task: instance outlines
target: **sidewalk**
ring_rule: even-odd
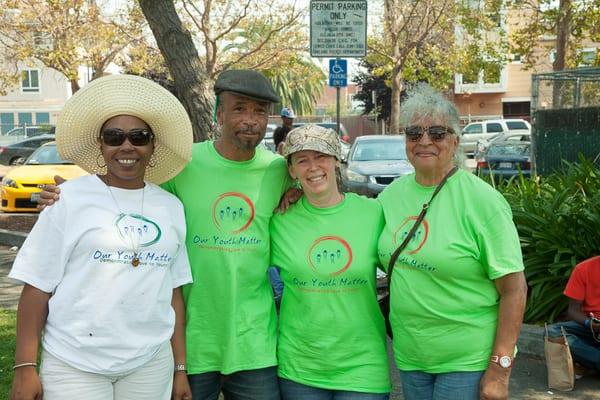
[[[537,400],[561,400],[565,399],[592,400],[600,400],[600,375],[586,377],[576,382],[576,390],[568,392],[549,391],[547,387],[545,362],[543,360],[543,351],[542,328],[524,324],[519,340],[520,353],[515,362],[515,366],[512,373],[510,388],[510,399]],[[8,279],[7,275],[17,252],[12,251],[6,246],[0,246],[0,308],[16,310],[21,287]],[[390,363],[392,374],[393,390],[391,400],[403,400],[398,371],[395,367],[392,355],[390,350]]]

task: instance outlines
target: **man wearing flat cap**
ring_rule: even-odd
[[[184,204],[187,226],[187,247],[195,283],[183,287],[186,302],[187,372],[194,399],[217,399],[221,390],[230,399],[260,400],[279,399],[279,393],[276,368],[276,315],[272,292],[267,273],[269,262],[269,222],[281,196],[291,184],[284,159],[257,146],[264,137],[271,103],[277,103],[279,98],[268,80],[260,73],[249,70],[232,70],[221,73],[214,86],[217,102],[217,120],[222,134],[216,142],[205,141],[194,145],[192,160],[181,173],[163,186],[178,197]]]
[[[177,176],[163,184],[163,188],[176,195],[184,205],[187,230],[186,244],[194,283],[182,287],[186,306],[186,321],[176,321],[186,325],[186,359],[175,359],[174,389],[178,387],[178,381],[188,378],[194,400],[217,400],[221,390],[228,400],[279,400],[279,388],[277,376],[276,335],[277,324],[274,300],[267,273],[270,259],[269,223],[282,195],[291,185],[285,160],[258,145],[265,135],[270,104],[279,102],[279,98],[268,80],[260,73],[249,70],[232,70],[221,73],[213,88],[217,97],[217,121],[221,131],[220,139],[193,144],[192,159]],[[56,188],[47,188],[47,195],[42,195],[43,204],[50,205],[58,198]],[[164,213],[172,212],[165,208]]]

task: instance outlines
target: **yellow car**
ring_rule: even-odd
[[[72,179],[87,174],[87,172],[70,162],[61,159],[56,148],[55,142],[51,142],[43,145],[32,153],[23,166],[17,167],[8,172],[1,181],[1,205],[0,210],[7,212],[28,212],[37,211],[37,205],[36,201],[40,191],[40,185],[49,184],[54,184],[54,175],[58,175],[66,179]]]

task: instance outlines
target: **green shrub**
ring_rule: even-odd
[[[519,177],[496,185],[497,189],[502,193],[511,205],[521,242],[527,280],[530,287],[525,315],[525,322],[554,321],[557,316],[567,308],[568,300],[562,293],[574,266],[581,261],[596,255],[600,255],[600,170],[592,161],[581,158],[579,163],[564,163],[563,170],[541,178],[536,176],[529,179]]]

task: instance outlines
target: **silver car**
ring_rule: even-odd
[[[349,152],[347,159],[342,163],[342,181],[344,190],[372,197],[376,197],[382,190],[394,180],[399,177],[413,172],[414,169],[406,157],[406,144],[404,136],[394,135],[368,135],[357,137]]]

